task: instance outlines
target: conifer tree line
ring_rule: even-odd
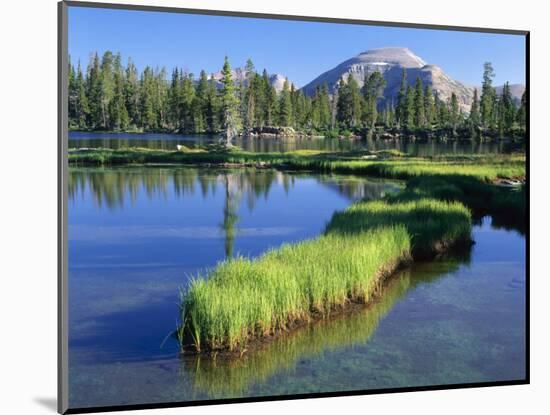
[[[246,61],[244,82],[233,80],[229,60],[225,57],[221,80],[217,82],[203,70],[197,78],[191,73],[175,68],[169,76],[164,68],[160,69],[147,66],[139,73],[131,59],[123,66],[121,55],[106,51],[101,58],[97,53],[92,55],[86,68],[69,63],[69,125],[71,129],[118,131],[163,131],[189,133],[225,133],[233,135],[240,131],[267,126],[293,127],[297,130],[325,134],[360,133],[368,129],[396,128],[410,130],[426,129],[430,130],[466,128],[499,132],[502,136],[514,130],[526,128],[526,98],[525,92],[518,107],[514,104],[508,82],[499,96],[492,84],[494,73],[491,63],[484,64],[482,89],[479,93],[476,88],[469,113],[462,111],[455,93],[447,100],[440,99],[429,85],[424,85],[420,76],[411,85],[407,79],[407,72],[403,70],[400,89],[396,99],[384,100],[385,79],[380,72],[375,71],[366,75],[361,89],[353,76],[340,79],[338,86],[332,95],[326,84],[317,87],[313,96],[307,96],[287,80],[279,93],[272,87],[268,71],[257,72],[251,60]]]

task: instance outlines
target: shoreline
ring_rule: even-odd
[[[415,176],[428,174],[441,175],[458,174],[488,181],[496,179],[525,179],[525,152],[505,154],[451,154],[421,157],[409,155],[396,150],[355,150],[343,152],[332,152],[321,150],[299,150],[284,152],[257,153],[249,152],[237,148],[226,151],[210,151],[202,149],[192,149],[182,146],[180,150],[154,150],[146,148],[124,148],[120,149],[92,148],[68,149],[68,162],[70,166],[150,165],[166,164],[245,167],[277,167],[323,171],[352,172],[383,177],[407,179]]]
[[[496,131],[488,130],[482,134],[472,135],[470,130],[464,130],[454,134],[449,128],[435,129],[420,129],[412,130],[392,128],[386,129],[364,130],[348,133],[332,132],[328,134],[322,132],[302,131],[285,132],[285,127],[273,127],[272,129],[278,129],[282,132],[254,132],[262,127],[257,127],[250,132],[239,133],[238,138],[247,139],[294,141],[328,139],[357,141],[371,139],[384,142],[399,141],[426,142],[430,141],[445,142],[483,142],[488,143],[509,142],[525,142],[525,133],[520,133],[502,136]],[[168,130],[136,131],[91,130],[69,129],[68,133],[93,134],[110,134],[115,135],[128,134],[137,136],[159,134],[184,137],[195,136],[214,138],[218,138],[221,133],[201,132],[180,132]]]

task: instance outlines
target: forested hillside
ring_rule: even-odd
[[[273,84],[273,75],[264,70],[258,73],[249,59],[239,79],[235,79],[227,57],[220,75],[214,77],[203,70],[197,76],[177,68],[173,69],[169,77],[165,68],[145,67],[140,73],[130,58],[124,66],[121,55],[106,51],[101,58],[95,52],[84,69],[80,62],[69,66],[69,111],[70,129],[78,130],[127,131],[142,132],[155,131],[216,134],[227,130],[228,114],[231,114],[231,126],[238,133],[246,133],[257,127],[274,126],[292,127],[298,132],[331,136],[363,135],[371,131],[401,131],[416,132],[449,131],[454,134],[461,129],[472,135],[484,133],[496,136],[520,135],[524,132],[526,121],[526,97],[524,92],[519,106],[515,104],[508,84],[504,84],[499,95],[492,83],[494,72],[491,63],[485,63],[483,70],[483,84],[480,91],[475,89],[469,111],[464,109],[455,93],[445,100],[418,76],[412,83],[407,77],[407,70],[402,70],[399,90],[394,100],[383,99],[387,83],[381,71],[365,72],[361,87],[355,76],[342,76],[331,92],[327,83],[318,85],[311,94],[306,94],[286,79],[279,93]]]

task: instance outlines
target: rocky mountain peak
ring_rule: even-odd
[[[375,71],[382,73],[386,81],[383,100],[395,102],[400,88],[402,74],[405,70],[408,85],[413,86],[417,78],[421,79],[424,85],[430,85],[435,93],[443,100],[449,100],[453,92],[456,94],[460,105],[464,112],[468,112],[473,96],[473,89],[453,79],[445,73],[443,69],[436,65],[428,63],[405,47],[386,47],[365,51],[354,57],[343,62],[332,69],[320,75],[302,89],[306,95],[312,95],[317,87],[326,83],[331,93],[336,90],[340,79],[348,79],[351,75],[361,87],[366,76]]]

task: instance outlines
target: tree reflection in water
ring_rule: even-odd
[[[139,198],[144,196],[151,200],[173,197],[182,198],[200,191],[204,199],[213,198],[217,191],[223,191],[224,201],[220,231],[223,233],[226,259],[233,256],[235,239],[238,234],[239,210],[242,201],[246,200],[248,210],[253,211],[259,198],[268,200],[270,190],[275,183],[282,187],[287,195],[292,190],[296,179],[315,180],[351,201],[362,199],[377,199],[384,196],[389,191],[395,191],[401,188],[399,184],[360,177],[288,172],[283,172],[272,169],[208,169],[188,167],[125,167],[123,168],[73,168],[69,170],[68,186],[69,200],[74,201],[88,189],[93,196],[95,205],[101,208],[105,207],[111,210],[131,208]]]

